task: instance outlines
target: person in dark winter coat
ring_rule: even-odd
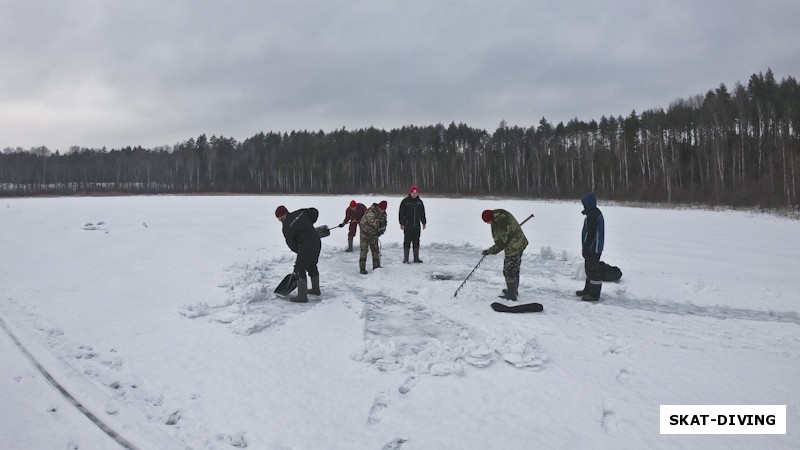
[[[298,295],[289,297],[292,302],[308,302],[307,294],[320,295],[319,278],[319,272],[317,266],[321,249],[321,239],[313,224],[315,223],[318,217],[318,211],[314,208],[300,209],[290,213],[285,206],[281,205],[276,209],[275,214],[278,220],[282,222],[282,230],[288,247],[297,254],[294,269],[294,274],[298,280]],[[312,289],[308,290],[306,273],[312,279]]]
[[[356,233],[357,226],[367,210],[367,208],[364,204],[358,203],[354,200],[352,200],[345,212],[345,217],[340,226],[341,227],[348,223],[350,223],[348,235],[348,246],[345,252],[353,252],[353,239]]]
[[[584,208],[582,212],[585,216],[581,237],[582,237],[582,255],[585,261],[586,282],[583,290],[576,291],[576,295],[581,297],[582,301],[598,301],[601,293],[603,277],[600,268],[600,261],[604,244],[604,218],[602,212],[597,207],[597,201],[595,193],[591,192],[582,197],[581,201]]]
[[[482,217],[483,221],[490,224],[494,243],[492,247],[482,251],[483,255],[495,254],[505,250],[503,273],[507,286],[500,298],[516,301],[518,292],[521,261],[523,252],[528,245],[528,241],[520,225],[512,214],[503,209],[483,210]]]
[[[360,251],[359,266],[361,274],[367,274],[366,263],[368,250],[372,252],[373,270],[381,267],[380,262],[380,249],[378,243],[379,237],[385,233],[387,225],[387,218],[386,211],[388,204],[386,200],[372,204],[363,217],[360,224]]]
[[[419,191],[416,185],[412,185],[410,189],[409,195],[401,201],[399,212],[399,221],[401,229],[404,231],[404,241],[403,245],[404,251],[404,256],[403,263],[409,263],[409,252],[413,244],[414,263],[422,263],[419,257],[419,251],[421,231],[425,229],[427,221],[426,220],[424,203],[418,196]]]

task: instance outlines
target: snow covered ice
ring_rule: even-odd
[[[620,283],[605,283],[599,304],[581,303],[572,293],[583,286],[580,202],[425,198],[428,226],[422,235],[421,264],[402,264],[402,234],[395,218],[401,197],[372,196],[278,196],[58,198],[6,199],[0,211],[0,320],[0,348],[3,403],[0,428],[0,448],[120,448],[120,444],[91,421],[49,383],[34,361],[102,423],[137,448],[251,449],[634,448],[798,448],[800,441],[796,380],[800,363],[800,339],[796,281],[800,248],[798,221],[747,212],[631,208],[600,203],[607,225],[605,260],[625,273]],[[271,291],[292,268],[294,256],[286,246],[272,211],[281,203],[291,210],[312,206],[320,210],[319,224],[338,224],[351,197],[366,204],[388,199],[389,229],[382,239],[382,268],[359,275],[357,252],[345,253],[346,229],[333,228],[323,242],[320,264],[322,295],[300,305],[275,296]],[[786,404],[787,435],[659,435],[659,406],[663,404]],[[519,303],[540,302],[545,312],[532,314],[498,314],[489,307],[503,288],[502,255],[488,256],[454,299],[453,294],[492,243],[490,229],[479,217],[486,208],[504,208],[519,217],[536,214],[523,228],[530,242],[522,261]]]

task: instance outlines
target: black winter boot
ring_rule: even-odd
[[[590,280],[587,278],[585,282],[585,285],[583,289],[575,292],[575,296],[581,297],[584,295],[588,294],[590,291]]]
[[[318,275],[316,276],[312,276],[311,279],[312,287],[309,291],[308,289],[308,294],[317,295],[317,296],[321,295],[321,293],[319,281],[319,277]]]
[[[416,263],[420,263],[424,262],[419,258],[419,247],[414,247],[413,250],[414,258],[413,262]]]
[[[344,251],[348,252],[352,252],[353,250],[353,239],[352,237],[348,237],[348,246],[346,250]]]
[[[499,296],[499,298],[507,299],[508,300],[517,301],[517,294],[519,283],[519,278],[516,279],[506,280],[507,284],[507,289],[503,289],[503,295]]]
[[[289,297],[291,302],[306,303],[308,302],[307,291],[307,278],[302,279],[298,280],[298,295]]]
[[[403,263],[406,264],[409,262],[409,256],[410,248],[408,247],[404,247],[403,252],[404,250],[404,254]]]
[[[597,281],[591,280],[589,287],[589,292],[581,297],[581,301],[599,301],[601,291],[602,287],[602,281]]]

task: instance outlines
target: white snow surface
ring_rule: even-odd
[[[621,282],[605,283],[599,304],[580,302],[573,292],[583,287],[580,202],[424,198],[429,223],[422,236],[421,264],[402,264],[402,233],[396,220],[400,196],[370,196],[167,196],[1,199],[0,204],[0,393],[0,449],[114,449],[126,445],[142,449],[350,449],[709,448],[713,449],[800,448],[800,305],[800,222],[764,214],[690,209],[645,209],[599,203],[606,219],[606,249],[602,259],[623,269]],[[322,294],[307,304],[294,304],[271,293],[295,262],[272,211],[281,203],[290,209],[315,206],[321,212],[317,225],[337,226],[351,197],[367,205],[387,198],[390,228],[381,239],[383,269],[358,274],[358,252],[346,253],[346,228],[334,228],[324,240],[319,264]],[[661,404],[710,405],[787,405],[787,435],[660,435],[658,410]],[[519,302],[540,302],[545,312],[534,314],[501,314],[489,308],[503,287],[502,254],[487,257],[455,298],[454,293],[492,243],[490,228],[480,220],[481,210],[504,207],[520,220],[535,214],[523,227],[530,244],[523,257]]]

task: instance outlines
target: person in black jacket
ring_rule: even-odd
[[[403,263],[408,263],[410,247],[413,243],[414,263],[420,263],[424,262],[419,258],[419,242],[421,231],[425,229],[426,223],[425,208],[423,202],[418,196],[418,189],[416,185],[412,185],[410,189],[409,195],[401,201],[399,212],[400,229],[404,231],[404,241],[403,245],[404,251],[404,256]]]
[[[590,192],[582,197],[581,201],[584,207],[582,212],[585,216],[584,223],[582,230],[582,255],[585,260],[585,267],[586,279],[584,289],[576,292],[576,295],[581,297],[582,301],[598,301],[601,293],[603,276],[600,270],[600,261],[604,243],[604,218],[602,213],[597,206],[597,200],[594,192]]]
[[[298,295],[289,297],[292,302],[308,302],[307,294],[320,295],[319,278],[319,272],[317,266],[321,249],[321,239],[313,224],[318,219],[318,211],[314,208],[300,209],[290,213],[285,206],[281,205],[276,209],[275,214],[278,219],[283,224],[282,229],[288,247],[297,254],[294,269],[294,274],[298,280]],[[306,272],[311,279],[312,283],[312,289],[308,291]]]

